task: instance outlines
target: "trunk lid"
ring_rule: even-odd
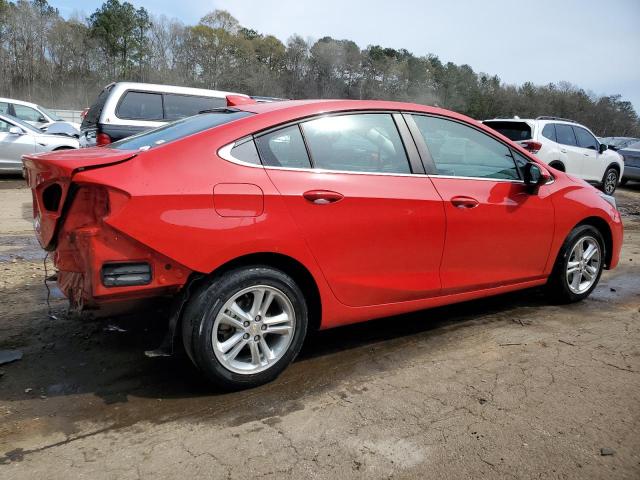
[[[72,178],[78,172],[89,169],[104,167],[130,160],[136,156],[137,152],[95,147],[90,149],[74,150],[67,150],[43,154],[27,155],[23,156],[26,180],[32,191],[33,203],[34,228],[40,245],[46,250],[51,250],[55,248],[55,236],[59,223],[72,192]]]

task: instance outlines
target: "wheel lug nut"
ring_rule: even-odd
[[[267,329],[267,325],[263,324],[261,327],[261,328],[263,331]]]
[[[243,327],[247,327],[251,324],[250,323],[249,321],[245,321],[243,325],[245,326]]]
[[[251,336],[247,333],[245,333],[243,336],[244,339],[247,339]]]
[[[262,321],[261,320],[261,316],[259,315],[258,315],[255,317],[255,321],[258,322]]]
[[[260,336],[258,335],[257,334],[254,338],[254,339],[257,343],[260,339]]]

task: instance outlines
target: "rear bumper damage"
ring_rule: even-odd
[[[107,303],[143,299],[174,294],[182,288],[188,279],[191,271],[106,225],[86,226],[69,231],[62,229],[53,258],[58,274],[58,286],[74,308],[95,308]]]

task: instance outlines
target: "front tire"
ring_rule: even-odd
[[[605,194],[609,195],[613,195],[617,187],[619,179],[619,174],[616,168],[610,167],[606,171],[602,182],[601,189]]]
[[[291,277],[283,272],[266,266],[253,266],[230,271],[202,286],[186,306],[182,324],[183,342],[188,355],[208,380],[218,386],[228,390],[236,390],[255,387],[274,380],[294,359],[300,351],[306,335],[308,320],[308,311],[304,295]]]
[[[551,275],[547,284],[547,292],[553,300],[559,303],[570,303],[582,300],[589,296],[597,285],[603,270],[605,258],[605,246],[602,234],[594,227],[587,224],[574,228],[562,245]]]

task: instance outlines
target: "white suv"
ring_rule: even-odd
[[[607,194],[613,194],[623,174],[624,164],[622,157],[614,151],[607,149],[607,145],[600,143],[589,129],[573,121],[556,117],[543,116],[535,119],[521,119],[517,117],[509,119],[496,119],[486,120],[482,122],[533,153],[540,159],[552,167],[599,186]]]

